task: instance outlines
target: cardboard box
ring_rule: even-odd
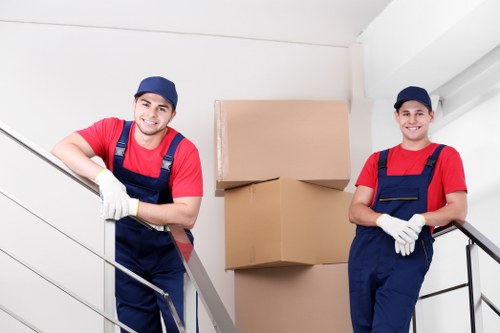
[[[296,333],[303,332],[326,333],[336,332],[347,333],[353,332],[350,317],[347,264],[330,264],[322,265],[251,269],[235,271],[235,322],[239,333]]]
[[[350,193],[292,179],[281,178],[227,190],[224,197],[225,225],[226,269],[238,269],[254,267],[269,267],[295,265],[306,265],[347,262],[349,249],[355,232],[355,226],[348,221],[348,210],[352,197]]]
[[[266,101],[215,101],[215,149],[216,177],[215,192],[216,196],[222,196],[225,189],[274,178],[283,177],[301,180],[342,190],[347,186],[350,178],[350,168],[348,118],[348,103],[344,101],[308,101],[300,100]]]

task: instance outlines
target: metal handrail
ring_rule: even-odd
[[[473,225],[466,221],[453,221],[449,224],[443,227],[438,228],[433,234],[433,238],[437,238],[456,229],[458,229],[469,238],[472,242],[476,243],[479,247],[493,259],[500,264],[500,247],[498,246],[474,227]]]
[[[182,254],[173,235],[168,227],[165,227],[163,231],[167,232],[173,243],[184,265],[186,271],[191,281],[195,287],[205,307],[214,327],[218,333],[237,333],[236,328],[231,318],[214,287],[211,280],[194,248],[192,248],[188,261]],[[88,179],[75,174],[70,170],[58,159],[47,153],[42,149],[20,135],[5,124],[0,121],[0,132],[4,133],[9,138],[70,178],[95,194],[99,196],[99,191],[97,185]],[[151,224],[134,216],[134,220],[151,230],[160,231]],[[180,322],[179,330],[184,333],[182,322]],[[176,314],[175,308],[173,308]]]
[[[0,188],[0,193],[5,197],[53,229],[96,256],[100,258],[107,263],[123,272],[142,284],[153,290],[164,298],[170,309],[180,331],[181,332],[185,332],[184,324],[182,323],[169,294],[125,267],[117,262],[109,258],[88,246],[74,237],[62,231],[47,220],[36,213],[26,205],[12,195]],[[131,332],[135,332],[126,326],[110,317],[106,314],[69,291],[47,276],[5,250],[0,248],[0,251],[4,253],[19,263],[32,271],[36,274],[65,292],[73,298],[79,301],[94,311],[104,316],[109,321]]]
[[[459,230],[469,239],[469,243],[466,247],[468,282],[420,296],[419,300],[429,298],[465,287],[469,287],[469,302],[471,325],[471,332],[481,332],[482,328],[482,318],[479,312],[479,318],[476,317],[477,303],[482,301],[486,304],[500,317],[500,311],[483,293],[479,293],[474,286],[479,284],[477,274],[473,271],[477,270],[477,247],[481,248],[486,254],[500,264],[500,248],[488,238],[466,221],[452,221],[451,223],[443,227],[437,229],[432,238],[437,238],[455,230]],[[414,321],[413,332],[416,333],[415,314],[414,315]]]
[[[466,221],[455,221],[451,223],[454,226],[467,236],[472,242],[478,245],[481,249],[498,263],[500,264],[500,248],[469,223]]]
[[[99,257],[116,268],[117,268],[135,280],[153,290],[163,297],[167,304],[180,333],[186,333],[185,326],[172,302],[170,295],[155,285],[149,282],[120,264],[111,260],[72,237],[66,234],[31,210],[24,204],[20,204],[20,201],[9,194],[0,189],[0,193],[23,208],[36,217],[95,255]],[[75,174],[65,166],[62,162],[51,155],[43,152],[43,150],[27,140],[23,138],[13,130],[9,128],[4,124],[0,123],[0,131],[15,142],[55,168],[79,184],[93,193],[99,196],[99,192],[97,184],[85,178],[79,176]],[[136,218],[134,219],[149,229],[156,230],[150,224],[142,220]],[[120,321],[116,322],[106,315],[105,318],[112,322],[121,326]],[[44,275],[39,275],[44,279],[49,278]],[[95,311],[101,311],[96,308],[91,308]],[[77,299],[78,295],[72,295]],[[50,279],[46,280],[52,283]]]
[[[131,333],[139,333],[122,323],[116,320],[106,313],[97,308],[81,297],[80,297],[62,285],[41,272],[35,268],[19,258],[15,256],[11,253],[1,248],[0,247],[0,252],[2,252],[11,258],[37,275],[67,294],[71,297],[90,309],[97,313],[104,318],[109,321]]]
[[[18,322],[22,324],[26,327],[30,329],[35,332],[40,333],[44,333],[44,331],[43,331],[23,318],[17,315],[17,314],[0,304],[0,310],[7,314],[11,317],[18,321]]]
[[[492,310],[500,317],[500,309],[493,304],[489,298],[488,298],[483,294],[481,294],[481,298],[491,309]]]

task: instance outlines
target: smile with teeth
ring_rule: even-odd
[[[421,127],[415,126],[413,127],[405,127],[410,131],[415,131],[419,129]]]
[[[155,122],[150,120],[142,119],[144,123],[146,123],[148,125],[154,125],[157,123]]]

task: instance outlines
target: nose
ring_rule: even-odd
[[[153,118],[155,117],[157,112],[157,108],[155,107],[148,107],[150,108],[145,108],[144,110],[144,114],[148,116],[149,118]]]

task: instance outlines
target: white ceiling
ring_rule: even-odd
[[[96,0],[80,1],[52,0],[48,1],[28,0],[1,0],[0,5],[0,21],[20,21],[58,24],[95,26],[186,33],[279,41],[345,47],[353,43],[366,26],[389,4],[391,0],[211,0],[146,0],[140,3],[134,1],[114,0],[100,1]]]
[[[214,34],[230,36],[260,39],[342,47],[346,47],[355,42],[358,36],[368,25],[392,0],[311,0],[307,1],[297,0],[250,0],[230,1],[218,0],[211,2],[204,13],[203,17],[198,17],[202,20],[209,20],[204,23],[194,23],[189,29],[196,30],[198,24],[206,25],[202,31],[210,31]],[[192,15],[192,11],[184,14]]]
[[[398,0],[391,3],[365,30],[362,37],[363,51],[365,55],[364,73],[365,93],[371,98],[388,98],[400,88],[411,84],[426,87],[432,95],[439,99],[444,114],[457,116],[469,110],[491,96],[497,94],[500,87],[500,22],[497,17],[500,10],[500,0],[490,0],[458,1],[454,0],[424,1],[418,0]]]
[[[365,53],[369,54],[364,63],[366,93],[371,99],[391,95],[408,80],[427,87],[439,95],[445,94],[439,87],[475,63],[481,57],[499,45],[500,27],[497,17],[500,2],[496,0],[455,1],[451,0],[428,1],[406,0],[227,0],[94,0],[78,1],[56,0],[0,0],[0,21],[29,22],[58,25],[79,26],[198,35],[219,36],[298,43],[346,48],[358,41],[361,33]],[[414,22],[425,17],[424,24]]]

